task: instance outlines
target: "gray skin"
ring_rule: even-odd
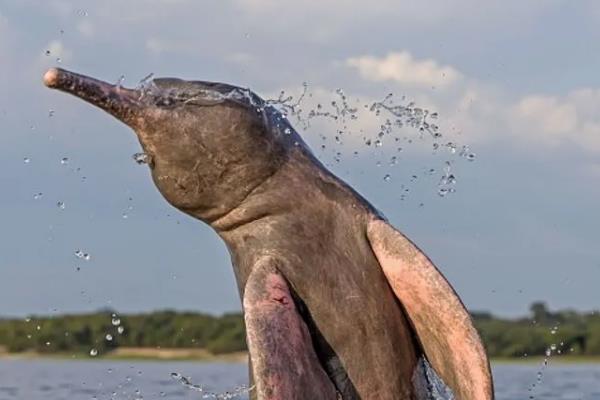
[[[291,312],[299,314],[303,323],[298,332],[309,331],[310,339],[297,348],[306,352],[314,349],[318,362],[309,357],[306,365],[322,370],[344,400],[369,399],[397,400],[416,398],[412,381],[422,350],[402,307],[390,286],[369,243],[366,232],[369,221],[383,218],[365,199],[324,167],[314,156],[284,117],[254,94],[229,85],[174,79],[155,79],[148,88],[135,90],[122,88],[63,70],[51,69],[44,75],[46,85],[75,95],[103,109],[134,129],[146,154],[154,183],[166,200],[179,210],[210,225],[226,244],[230,253],[240,295],[246,307],[245,290],[252,274],[261,264],[288,283],[283,295],[293,298]],[[261,349],[273,349],[284,337],[269,337],[274,328],[259,318],[257,337],[267,340]],[[322,394],[308,393],[297,387],[298,399],[330,398],[331,388],[322,389]],[[262,287],[266,279],[257,272],[257,283],[251,287]],[[317,377],[302,382],[306,388]],[[285,368],[284,362],[272,368]],[[245,318],[248,324],[256,315]]]

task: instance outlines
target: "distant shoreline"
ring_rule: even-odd
[[[160,349],[154,348],[132,347],[122,347],[103,354],[101,353],[96,356],[91,356],[83,353],[61,352],[44,353],[35,351],[13,352],[8,352],[0,346],[0,360],[5,359],[53,359],[76,360],[137,360],[160,361],[187,361],[210,362],[239,363],[247,363],[248,352],[238,352],[219,354],[214,354],[204,349],[192,348],[166,348]]]
[[[248,357],[247,352],[240,352],[221,354],[213,354],[204,349],[192,348],[160,349],[154,348],[122,347],[110,352],[93,357],[85,354],[77,353],[44,353],[29,351],[18,353],[9,353],[0,348],[0,361],[8,359],[14,360],[33,359],[54,359],[83,361],[106,360],[126,361],[130,360],[141,361],[181,361],[204,362],[235,363],[247,363]],[[600,356],[566,356],[553,356],[549,358],[549,364],[600,364]],[[538,364],[543,362],[544,357],[538,356],[531,357],[497,358],[491,358],[491,362],[496,365],[509,364]]]

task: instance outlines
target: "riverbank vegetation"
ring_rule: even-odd
[[[143,356],[152,356],[152,349],[156,350],[157,358],[162,354],[189,354],[191,359],[196,354],[202,354],[204,359],[210,359],[211,355],[239,354],[246,350],[243,316],[237,313],[214,316],[202,313],[163,311],[144,314],[120,315],[113,311],[102,311],[91,314],[54,316],[48,317],[32,316],[25,319],[0,319],[0,345],[8,353],[63,355],[110,356],[117,357],[131,352],[127,349],[134,349]],[[565,355],[581,357],[600,357],[600,314],[596,312],[582,313],[571,311],[550,312],[542,302],[531,305],[530,316],[513,319],[498,318],[489,313],[479,312],[472,313],[474,320],[491,357],[504,358],[520,358],[551,355]]]

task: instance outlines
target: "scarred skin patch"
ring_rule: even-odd
[[[306,325],[297,311],[286,281],[278,272],[272,260],[262,260],[255,268],[248,279],[243,301],[248,342],[258,399],[264,400],[304,400],[311,399],[333,400],[337,398],[335,388],[323,370],[315,353],[311,338]]]

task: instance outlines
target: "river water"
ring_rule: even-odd
[[[51,360],[15,360],[5,359],[0,361],[0,400],[25,399],[29,400],[148,399],[202,399],[202,394],[187,387],[179,380],[172,377],[172,372],[190,378],[190,383],[204,386],[204,394],[231,391],[247,382],[247,365],[241,364],[182,362],[116,361],[101,360],[81,361]],[[494,365],[497,400],[527,400],[531,398],[539,399],[600,400],[600,364],[551,364],[543,370],[540,384],[538,380],[540,365],[508,364]],[[248,397],[243,395],[235,398],[244,399]],[[532,384],[537,384],[531,392]]]

